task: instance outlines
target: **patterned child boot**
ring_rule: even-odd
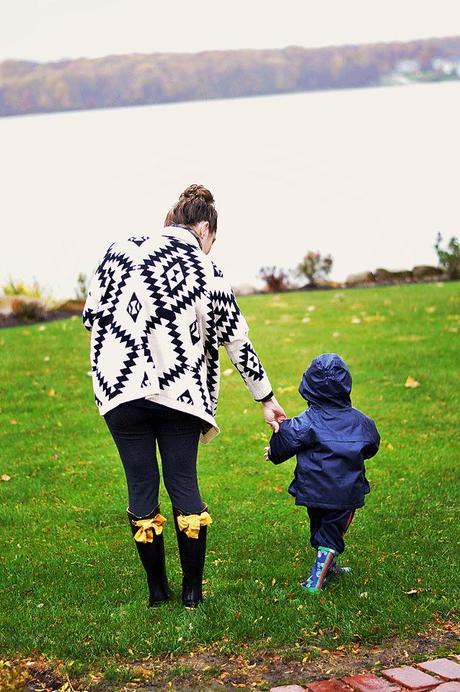
[[[186,608],[196,608],[202,601],[202,580],[205,560],[206,548],[207,526],[213,522],[210,516],[204,509],[200,514],[184,514],[179,510],[173,507],[180,559],[183,574],[182,585],[182,602]]]
[[[335,554],[334,557],[329,568],[328,576],[341,576],[353,573],[352,572],[352,568],[349,566],[342,566],[338,564],[337,557]]]
[[[304,589],[311,593],[319,593],[325,587],[329,570],[336,553],[333,549],[327,547],[319,546],[317,553],[317,556],[310,575],[301,585]]]
[[[139,556],[146,572],[149,592],[149,606],[153,607],[158,606],[169,600],[170,596],[165,567],[165,557],[163,531],[163,525],[166,520],[159,512],[159,506],[144,518],[139,518],[127,509],[127,513]]]

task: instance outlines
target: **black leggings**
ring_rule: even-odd
[[[202,422],[198,417],[141,398],[120,404],[106,413],[104,418],[115,442],[123,465],[127,481],[129,504],[127,510],[139,517],[143,517],[151,513],[158,505],[158,500],[160,477],[156,452],[157,441],[162,463],[163,480],[173,506],[185,514],[201,513],[205,507],[199,492],[196,467],[198,446]]]

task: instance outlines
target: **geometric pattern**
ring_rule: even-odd
[[[197,344],[200,340],[201,339],[198,328],[198,323],[196,319],[189,325],[190,336],[192,344]]]
[[[128,241],[130,241],[134,243],[139,247],[147,240],[148,240],[149,236],[132,236],[128,238]]]
[[[214,275],[216,277],[224,278],[223,277],[223,273],[219,267],[212,261],[211,261],[213,269]]]
[[[178,397],[178,401],[179,401],[193,405],[193,400],[188,389],[187,389]]]
[[[264,376],[264,371],[260,362],[251,344],[247,343],[240,349],[239,359],[237,365],[239,371],[243,373],[248,373],[256,380],[262,380]]]
[[[216,426],[215,418],[220,382],[219,346],[225,345],[229,356],[255,399],[261,399],[271,391],[271,386],[248,336],[248,326],[240,310],[233,292],[221,271],[201,250],[196,239],[188,230],[175,226],[166,226],[159,236],[134,236],[110,245],[92,277],[82,317],[84,326],[91,331],[90,355],[95,400],[101,415],[122,402],[142,397],[154,399],[158,396],[172,408],[188,409],[207,423],[207,427]]]
[[[128,312],[134,321],[136,321],[142,306],[135,293],[133,292],[127,307]]]
[[[147,372],[144,371],[144,374],[142,379],[141,386],[142,388],[147,387],[149,387],[151,383],[150,382]]]

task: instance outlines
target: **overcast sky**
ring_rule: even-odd
[[[212,49],[283,47],[289,45],[315,46],[350,43],[399,40],[460,34],[460,0],[320,0],[285,0],[278,2],[263,0],[233,0],[229,2],[214,0],[130,0],[0,0],[0,58],[32,59],[41,61],[61,59],[67,57],[94,57],[117,53],[168,51],[196,51]]]

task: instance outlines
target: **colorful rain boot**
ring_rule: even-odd
[[[328,572],[336,554],[336,551],[327,547],[319,546],[317,553],[317,556],[310,575],[301,585],[305,590],[311,593],[318,593],[323,589],[327,582]]]
[[[329,568],[328,576],[340,576],[352,573],[352,568],[348,566],[342,566],[338,564],[336,554],[334,557]]]

